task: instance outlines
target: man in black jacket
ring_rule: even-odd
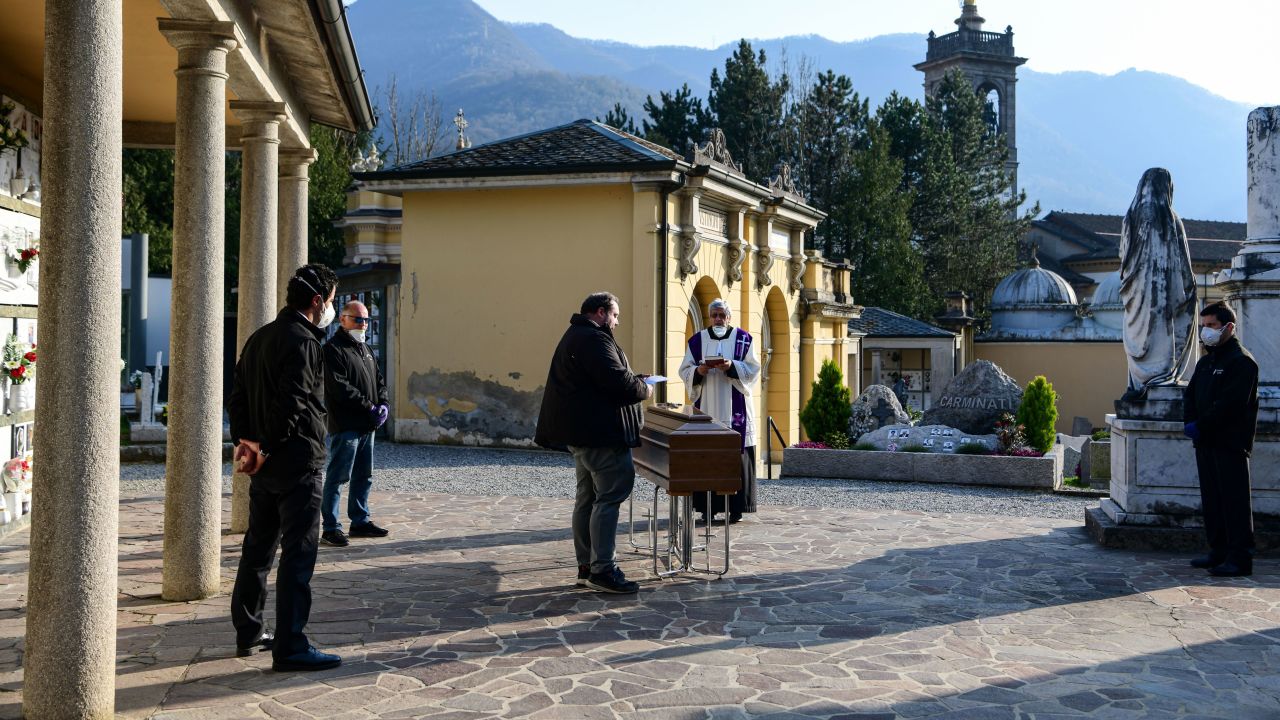
[[[274,321],[257,330],[247,340],[236,367],[229,409],[232,436],[237,444],[237,459],[251,476],[249,521],[231,600],[231,615],[237,634],[237,656],[251,655],[256,648],[272,649],[274,671],[319,670],[340,666],[342,658],[313,649],[304,633],[311,605],[310,580],[314,570],[319,530],[322,468],[325,460],[322,349],[323,330],[334,318],[332,303],[338,277],[324,265],[306,265],[289,280],[285,307]],[[278,543],[282,549],[276,588],[276,637],[264,629],[263,614],[267,595],[266,582]]]
[[[1249,461],[1255,433],[1258,410],[1258,365],[1235,336],[1236,315],[1225,302],[1216,302],[1202,309],[1200,337],[1209,351],[1198,362],[1184,396],[1184,433],[1194,441],[1201,489],[1203,517],[1210,550],[1207,556],[1193,560],[1191,566],[1208,569],[1215,576],[1230,577],[1251,575],[1254,546]]]
[[[386,537],[389,531],[372,523],[368,505],[373,467],[374,432],[385,423],[389,413],[387,388],[374,356],[365,342],[365,334],[369,324],[369,312],[363,304],[353,300],[345,305],[339,317],[340,327],[324,346],[325,374],[325,395],[329,436],[329,458],[325,476],[322,504],[322,542],[340,547],[350,544],[338,517],[341,486],[350,482],[347,510],[351,537]]]
[[[642,417],[641,402],[652,395],[652,388],[641,375],[633,373],[612,332],[618,325],[620,314],[618,299],[607,291],[589,295],[571,321],[553,356],[534,438],[541,446],[568,450],[575,459],[577,491],[572,523],[578,570],[577,583],[601,592],[635,593],[639,585],[627,579],[614,562],[619,505],[631,495],[635,474],[631,449],[638,446]]]

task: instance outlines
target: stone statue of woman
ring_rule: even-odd
[[[1149,387],[1176,383],[1190,360],[1194,341],[1197,303],[1195,280],[1190,261],[1188,243],[1183,223],[1172,207],[1173,184],[1169,172],[1162,168],[1151,168],[1144,173],[1130,207],[1124,218],[1120,242],[1121,278],[1120,296],[1124,307],[1124,342],[1128,363],[1128,389],[1122,400],[1144,401]]]

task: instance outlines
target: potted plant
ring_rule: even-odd
[[[8,101],[0,102],[0,154],[12,150],[18,158],[18,169],[14,178],[1,178],[0,182],[6,182],[6,188],[14,198],[21,197],[27,190],[27,181],[20,167],[21,159],[21,149],[28,145],[28,138],[20,127],[15,127],[11,116],[16,108],[15,103]]]
[[[9,397],[9,413],[17,413],[32,409],[34,405],[34,378],[37,359],[36,346],[25,346],[17,340],[16,336],[10,335],[4,346],[3,370],[10,384]]]

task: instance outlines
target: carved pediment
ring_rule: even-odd
[[[789,196],[803,202],[807,201],[803,194],[799,192],[794,182],[791,166],[787,162],[782,162],[775,169],[775,176],[769,181],[768,188],[775,196]]]
[[[706,131],[702,145],[695,143],[687,158],[695,165],[717,165],[738,173],[742,173],[742,166],[733,160],[728,149],[726,136],[720,128],[712,128]]]

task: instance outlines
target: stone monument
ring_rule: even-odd
[[[155,409],[159,401],[159,392],[160,382],[163,376],[162,355],[158,351],[156,359],[156,373],[154,378],[150,372],[143,372],[141,383],[141,407],[139,407],[139,422],[130,424],[130,441],[143,443],[164,442],[167,437],[167,427],[155,419]]]
[[[1188,242],[1182,221],[1172,207],[1173,182],[1168,171],[1162,168],[1150,168],[1143,175],[1129,209],[1124,217],[1120,242],[1120,295],[1124,308],[1123,335],[1128,367],[1128,389],[1117,405],[1117,418],[1181,420],[1181,379],[1188,369],[1195,340],[1197,301],[1195,278],[1191,267]]]
[[[890,387],[876,384],[869,387],[851,404],[849,435],[856,438],[890,424],[910,424],[910,416],[903,408]]]
[[[1191,551],[1204,547],[1198,476],[1193,443],[1183,435],[1180,374],[1172,364],[1164,379],[1148,385],[1145,401],[1132,395],[1133,364],[1130,360],[1131,391],[1117,403],[1117,413],[1106,418],[1112,430],[1110,497],[1086,513],[1086,524],[1093,537],[1106,546]],[[1261,406],[1251,466],[1253,502],[1258,548],[1276,547],[1275,516],[1280,515],[1280,200],[1280,108],[1259,108],[1248,119],[1248,238],[1219,282],[1239,317],[1237,334],[1256,359],[1260,369],[1259,397]],[[1172,288],[1165,294],[1171,325],[1182,328],[1181,312],[1194,313],[1194,304]],[[1142,325],[1131,325],[1126,301],[1126,350],[1130,345],[1129,333]],[[1178,329],[1165,357],[1177,360]],[[1199,321],[1193,313],[1189,333]]]
[[[978,360],[967,367],[948,383],[934,406],[924,412],[920,425],[941,425],[955,428],[972,435],[986,435],[992,433],[996,422],[1006,413],[1016,414],[1022,397],[1022,388],[998,366],[987,360]]]

